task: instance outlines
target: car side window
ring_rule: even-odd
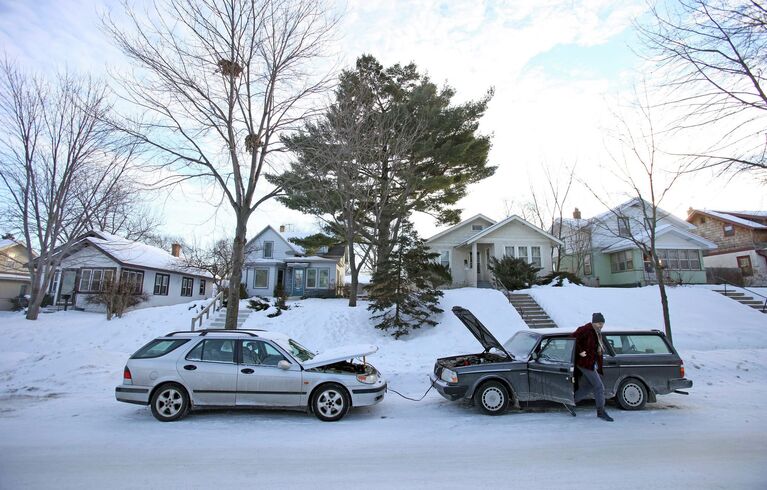
[[[270,344],[262,341],[254,340],[244,340],[242,343],[242,360],[243,364],[252,365],[275,366],[282,360],[285,360],[284,356],[274,347]]]
[[[542,347],[539,353],[539,360],[546,362],[571,363],[573,358],[574,339],[568,338],[551,338],[543,341]]]
[[[606,335],[607,340],[617,355],[632,355],[655,354],[670,354],[671,352],[667,345],[661,336],[652,334],[632,334],[630,335]]]
[[[200,361],[234,363],[234,340],[226,339],[208,339],[202,341],[190,351],[186,358],[187,360],[196,361]]]

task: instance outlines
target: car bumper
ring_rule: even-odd
[[[387,382],[381,381],[373,385],[362,385],[350,389],[352,400],[352,406],[357,407],[374,405],[382,401],[388,389]]]
[[[692,388],[693,384],[692,380],[685,378],[679,378],[677,379],[673,379],[669,380],[669,391],[672,392],[679,389],[687,389]]]
[[[149,405],[149,398],[150,388],[146,387],[127,385],[120,385],[115,388],[115,396],[118,401],[129,403],[144,405]]]
[[[464,397],[465,397],[468,387],[467,386],[450,384],[436,377],[436,375],[432,373],[430,376],[433,387],[445,398],[451,401],[455,401]]]

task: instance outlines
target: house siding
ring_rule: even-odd
[[[691,223],[697,227],[695,232],[699,235],[717,244],[719,248],[713,252],[718,253],[728,249],[748,247],[753,247],[755,242],[760,241],[767,241],[767,232],[761,233],[757,236],[754,230],[745,227],[720,220],[710,216],[702,216],[698,215],[693,218]],[[723,226],[726,224],[732,224],[734,231],[734,236],[724,236]]]

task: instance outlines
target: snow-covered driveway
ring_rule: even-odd
[[[483,416],[473,408],[445,401],[432,391],[420,404],[404,400],[391,393],[376,407],[354,410],[340,423],[323,423],[303,413],[256,411],[196,412],[176,423],[158,423],[145,407],[117,403],[112,396],[127,355],[150,337],[169,330],[172,319],[186,313],[184,307],[139,311],[108,324],[93,314],[53,314],[35,326],[11,316],[0,317],[4,340],[0,345],[0,488],[313,488],[318,487],[413,488],[516,487],[526,485],[543,488],[767,488],[767,331],[757,342],[739,349],[682,350],[688,376],[696,382],[690,396],[668,395],[642,412],[623,412],[612,406],[613,424],[595,419],[593,406],[581,406],[575,419],[554,404],[540,404],[497,417]],[[447,355],[476,349],[475,341],[446,314],[439,326],[403,342],[393,342],[366,328],[348,327],[367,315],[361,308],[351,313],[332,302],[319,315],[310,300],[270,322],[252,314],[253,325],[285,330],[314,348],[337,342],[341,335],[353,344],[376,335],[382,350],[370,360],[387,375],[391,387],[411,396],[420,396],[428,386],[427,375],[437,354]],[[448,292],[443,309],[459,302],[471,309],[501,337],[517,326],[516,314],[507,305],[471,296],[475,293]],[[313,317],[316,324],[299,326],[304,317]],[[676,343],[683,345],[684,327],[680,327]]]

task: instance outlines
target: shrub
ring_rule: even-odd
[[[252,309],[255,311],[262,311],[268,309],[270,306],[268,302],[265,302],[260,299],[256,298],[257,299],[250,299],[248,302],[248,308]]]
[[[529,288],[536,282],[536,274],[542,269],[526,262],[526,260],[520,258],[504,257],[500,260],[491,256],[488,267],[493,274],[496,281],[500,283],[504,288],[510,291]]]
[[[244,284],[240,283],[239,288],[239,295],[240,299],[246,299],[249,297],[245,286]]]
[[[98,304],[106,306],[107,320],[111,320],[113,316],[121,317],[126,310],[139,304],[144,301],[148,300],[148,295],[142,292],[138,294],[134,293],[134,283],[127,281],[119,281],[115,282],[109,281],[104,283],[103,290],[97,293],[89,294],[86,301],[92,304]]]
[[[564,271],[560,271],[556,272],[552,272],[546,275],[539,278],[536,283],[540,285],[548,285],[554,282],[554,287],[562,287],[564,280],[568,280],[571,284],[581,285],[583,284],[582,280],[576,275],[570,272]]]

